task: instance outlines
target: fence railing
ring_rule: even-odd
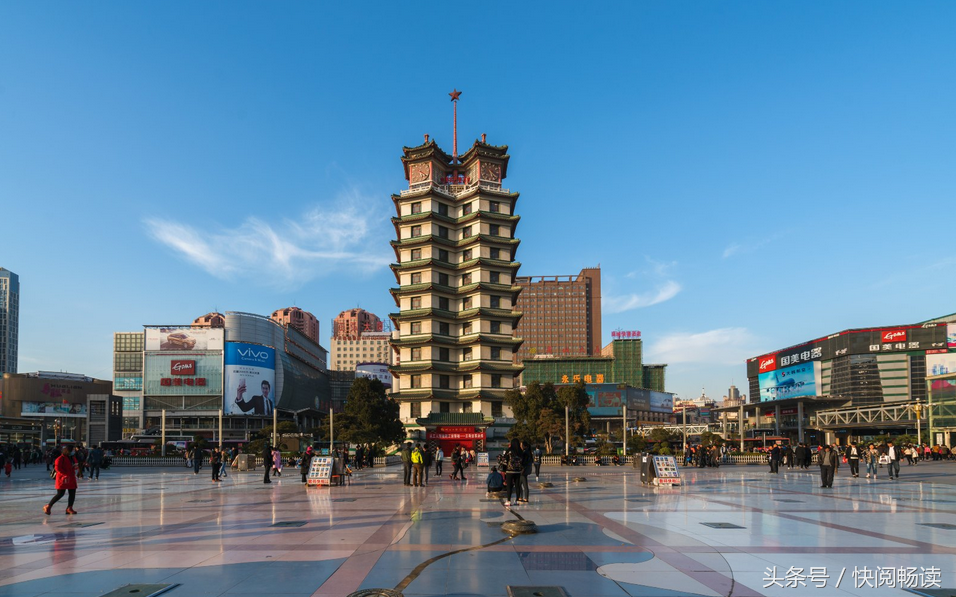
[[[112,466],[123,467],[185,467],[187,462],[184,458],[177,456],[168,456],[164,457],[160,456],[113,456],[111,462]],[[386,457],[376,457],[374,460],[374,466],[389,466],[402,463],[400,456],[388,456]],[[264,460],[260,457],[256,457],[256,467],[262,467]],[[208,458],[203,462],[208,466]]]

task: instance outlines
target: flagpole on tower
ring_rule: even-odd
[[[449,94],[454,105],[454,119],[453,142],[453,162],[457,162],[458,153],[457,152],[457,103],[462,92],[455,89],[452,90],[454,91]]]

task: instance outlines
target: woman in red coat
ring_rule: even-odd
[[[46,515],[50,515],[52,506],[68,492],[68,506],[65,513],[69,515],[78,513],[73,508],[77,487],[77,482],[75,466],[75,462],[72,456],[72,446],[63,446],[61,455],[56,460],[54,464],[55,474],[55,486],[57,493],[48,504],[44,506],[43,510]]]

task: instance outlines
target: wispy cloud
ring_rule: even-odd
[[[604,311],[610,313],[618,313],[639,308],[647,307],[664,302],[673,298],[681,291],[681,285],[675,281],[669,279],[653,291],[641,293],[634,293],[617,296],[603,296],[602,305]]]
[[[694,333],[674,333],[666,334],[649,343],[646,352],[648,362],[675,363],[698,363],[739,365],[759,352],[757,338],[745,328],[737,327],[729,327]]]
[[[372,231],[387,224],[385,217],[375,221],[367,215],[376,211],[368,209],[370,199],[353,190],[341,196],[330,204],[317,205],[294,220],[286,218],[274,223],[250,216],[236,228],[226,228],[213,223],[200,228],[165,217],[148,217],[142,220],[148,234],[155,240],[173,250],[178,256],[220,279],[248,278],[264,285],[278,285],[292,289],[312,279],[342,269],[369,272],[385,266],[392,260],[385,244],[380,250],[379,236]],[[376,242],[369,242],[374,235]]]
[[[614,283],[615,279],[609,278],[605,287],[605,293],[602,299],[602,309],[608,313],[617,313],[650,306],[664,302],[673,298],[681,291],[682,287],[678,282],[672,279],[671,271],[677,267],[677,261],[658,261],[648,256],[644,256],[645,266],[625,274],[624,278],[630,280],[645,280],[645,287],[652,286],[653,290],[643,289],[637,292],[614,292],[609,289],[620,285]],[[625,284],[631,286],[631,282]]]
[[[751,253],[785,236],[786,232],[774,234],[765,238],[748,241],[735,241],[730,243],[723,251],[722,258],[726,259],[736,255]]]

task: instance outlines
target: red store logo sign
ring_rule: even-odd
[[[766,357],[761,357],[759,364],[759,372],[761,373],[776,370],[776,355]]]
[[[160,378],[160,386],[206,386],[206,378]]]
[[[196,374],[196,360],[172,360],[170,366],[170,371],[171,375],[187,375],[191,376]]]
[[[891,330],[882,332],[882,343],[888,343],[905,341],[907,336],[906,330]]]

